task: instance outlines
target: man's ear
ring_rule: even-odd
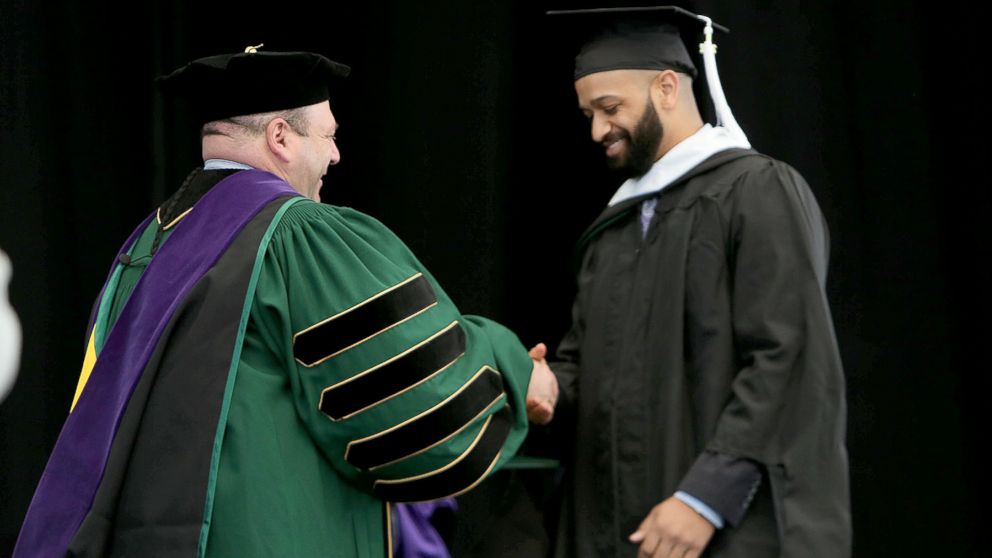
[[[655,76],[651,85],[651,93],[660,108],[665,109],[672,109],[677,106],[680,93],[680,82],[678,74],[672,70],[664,70]]]
[[[271,153],[276,156],[279,160],[285,163],[290,162],[292,144],[297,138],[291,133],[291,129],[287,121],[282,118],[276,117],[267,124],[265,131],[266,144]]]

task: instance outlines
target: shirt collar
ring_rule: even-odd
[[[239,162],[223,159],[209,159],[204,162],[203,170],[210,170],[233,169],[244,170],[250,170],[254,167]]]

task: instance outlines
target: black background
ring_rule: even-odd
[[[198,135],[182,111],[161,101],[151,79],[194,58],[263,43],[268,50],[315,50],[354,67],[348,88],[331,102],[340,124],[341,162],[324,181],[323,200],[376,215],[409,244],[465,312],[488,315],[517,330],[525,344],[556,342],[567,326],[572,292],[572,246],[618,185],[606,176],[572,91],[570,54],[548,30],[545,8],[589,7],[589,3],[473,2],[272,3],[264,5],[155,0],[125,4],[4,0],[0,6],[0,245],[14,261],[10,298],[22,321],[25,339],[19,381],[0,409],[0,556],[9,552],[44,464],[68,410],[81,359],[85,320],[115,252],[132,227],[170,193],[198,161]],[[870,2],[858,3],[749,1],[684,3],[730,27],[732,34],[718,38],[721,76],[731,106],[755,148],[796,166],[812,185],[832,229],[832,256],[829,294],[848,381],[855,556],[978,555],[988,481],[977,457],[988,441],[984,404],[989,385],[983,357],[989,344],[988,181],[984,171],[987,93],[977,82],[986,61],[969,3]]]

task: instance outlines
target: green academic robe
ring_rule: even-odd
[[[457,495],[475,486],[512,456],[528,431],[523,401],[533,363],[513,332],[487,319],[461,314],[436,281],[398,237],[376,219],[353,210],[296,198],[275,200],[250,223],[212,271],[197,283],[192,302],[179,310],[159,348],[155,379],[143,379],[125,416],[115,447],[93,508],[73,542],[75,553],[112,555],[299,556],[369,557],[389,555],[389,502],[429,500]],[[96,314],[97,348],[142,275],[160,225],[154,219],[129,251],[130,262],[113,275]],[[232,370],[210,364],[214,354],[234,352]],[[228,174],[205,171],[195,181],[202,189]],[[159,243],[169,243],[170,226]],[[244,336],[232,335],[241,324]]]

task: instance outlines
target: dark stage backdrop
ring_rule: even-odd
[[[181,108],[164,104],[153,90],[152,78],[194,58],[265,42],[265,49],[318,51],[355,67],[348,90],[334,100],[343,159],[325,182],[324,201],[372,213],[394,229],[426,263],[464,311],[491,316],[515,328],[525,343],[556,342],[567,326],[572,287],[572,245],[616,187],[602,171],[602,161],[575,106],[569,54],[547,36],[543,10],[581,3],[475,2],[270,3],[252,10],[246,4],[155,0],[112,7],[99,3],[3,0],[0,16],[0,243],[14,261],[11,299],[25,330],[19,383],[0,407],[0,556],[10,552],[33,490],[68,410],[81,358],[86,315],[116,250],[132,227],[178,185],[198,159],[198,139]],[[987,515],[987,476],[976,456],[989,441],[983,404],[990,387],[982,362],[990,342],[988,215],[984,95],[975,77],[984,57],[966,2],[943,2],[939,14],[928,4],[909,2],[745,1],[688,4],[732,28],[732,35],[719,38],[721,73],[730,103],[756,148],[796,166],[813,186],[831,226],[833,246],[829,293],[848,380],[849,429],[856,556],[976,556]],[[514,523],[502,533],[526,532],[541,516],[513,512],[513,518],[463,526],[460,545],[489,539],[491,548],[513,548],[493,527]],[[485,505],[466,499],[467,517],[506,516],[524,489],[502,477]]]

